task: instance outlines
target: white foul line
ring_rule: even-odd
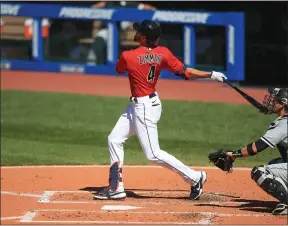
[[[13,192],[5,191],[1,191],[1,195],[8,195],[21,196],[30,197],[39,198],[42,196],[40,195],[27,193]]]

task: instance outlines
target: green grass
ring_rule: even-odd
[[[129,103],[127,98],[114,98],[83,95],[64,94],[39,92],[1,91],[2,110],[1,115],[2,130],[1,135],[1,165],[74,164],[109,164],[109,154],[107,146],[107,137],[121,114]],[[262,136],[273,117],[261,115],[252,106],[180,101],[163,101],[163,113],[159,125],[159,138],[161,148],[178,158],[185,163],[191,165],[211,165],[207,159],[208,153],[223,147],[237,149]],[[136,137],[132,137],[125,143],[125,164],[149,164],[144,155]],[[279,155],[277,150],[268,149],[258,155],[235,162],[235,166],[252,166],[258,164],[262,164]]]

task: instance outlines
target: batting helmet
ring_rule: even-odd
[[[268,89],[269,95],[266,95],[263,102],[264,106],[267,108],[270,113],[273,113],[273,109],[275,102],[282,104],[286,106],[286,112],[288,109],[288,88],[270,88]]]
[[[141,21],[143,22],[134,22],[133,25],[134,30],[135,30],[145,36],[148,43],[150,43],[156,41],[161,35],[161,29],[160,24],[159,24],[154,21],[146,20]]]

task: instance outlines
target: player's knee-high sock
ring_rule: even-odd
[[[113,191],[120,190],[124,190],[124,186],[122,176],[122,168],[119,167],[119,162],[115,162],[115,163],[111,165],[109,173],[109,189]]]

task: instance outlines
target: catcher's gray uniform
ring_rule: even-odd
[[[288,119],[287,121],[288,115],[284,115],[283,117],[278,117],[276,120],[271,123],[267,131],[261,139],[262,140],[268,145],[272,148],[273,148],[277,147],[281,155],[281,158],[274,159],[270,161],[266,167],[266,169],[270,171],[272,174],[281,178],[286,185],[288,184],[287,176],[287,172],[288,146],[287,127]]]
[[[266,144],[272,148],[277,147],[282,157],[271,160],[267,165],[258,166],[253,168],[251,174],[252,179],[256,181],[259,186],[268,193],[277,199],[282,203],[288,204],[288,190],[287,186],[288,182],[287,177],[287,162],[288,148],[287,127],[287,123],[288,113],[285,116],[279,117],[271,123],[267,131],[261,138]]]

